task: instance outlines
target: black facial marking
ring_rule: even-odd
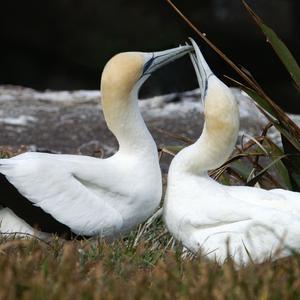
[[[43,232],[55,234],[62,237],[66,239],[71,239],[76,238],[80,239],[85,238],[82,236],[78,236],[72,232],[70,228],[63,224],[58,221],[51,215],[47,213],[39,207],[32,205],[34,204],[21,194],[7,179],[4,175],[0,173],[0,206],[6,207],[11,209],[17,216],[25,221],[29,225],[34,228]]]
[[[145,63],[143,71],[143,74],[146,74],[147,70],[149,69],[153,62],[155,58],[154,55],[154,54],[153,52],[151,59]]]

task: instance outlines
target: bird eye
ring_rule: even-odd
[[[143,71],[143,74],[145,74],[152,64],[155,58],[153,53],[152,56],[150,60],[145,63]]]

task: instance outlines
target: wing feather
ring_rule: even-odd
[[[77,171],[76,177],[59,161],[48,156],[21,155],[14,158],[0,160],[0,172],[5,175],[8,181],[15,186],[22,195],[32,202],[32,204],[41,208],[57,220],[71,228],[74,233],[82,235],[91,235],[100,234],[104,236],[111,235],[122,227],[123,221],[121,214],[107,202],[107,192],[103,191],[103,198],[96,195],[78,180],[75,178],[79,175]],[[99,187],[100,192],[102,187]]]

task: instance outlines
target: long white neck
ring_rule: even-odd
[[[171,164],[180,172],[187,172],[200,175],[206,173],[207,171],[218,167],[226,161],[233,150],[238,136],[239,128],[239,111],[235,100],[229,88],[220,81],[215,75],[210,77],[208,84],[208,89],[205,101],[205,120],[203,132],[198,140],[192,145],[182,150],[175,158]]]
[[[104,116],[108,127],[117,138],[119,145],[119,152],[124,153],[131,153],[135,155],[139,152],[157,154],[156,145],[141,115],[138,105],[137,92],[139,87],[135,87],[132,91],[125,93],[118,92],[116,88],[113,92],[102,91],[103,98],[102,100]]]

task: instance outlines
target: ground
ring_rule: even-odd
[[[289,258],[280,260],[275,263],[267,262],[258,266],[253,264],[237,270],[230,260],[222,266],[206,261],[204,257],[191,258],[193,257],[181,258],[181,245],[176,245],[167,234],[152,236],[145,232],[139,240],[135,231],[128,237],[110,244],[103,241],[75,241],[65,242],[55,238],[47,243],[33,239],[18,240],[14,239],[1,239],[0,244],[0,300],[23,299],[54,299],[162,299],[300,299],[300,255],[295,255]],[[152,225],[160,227],[159,223]]]

